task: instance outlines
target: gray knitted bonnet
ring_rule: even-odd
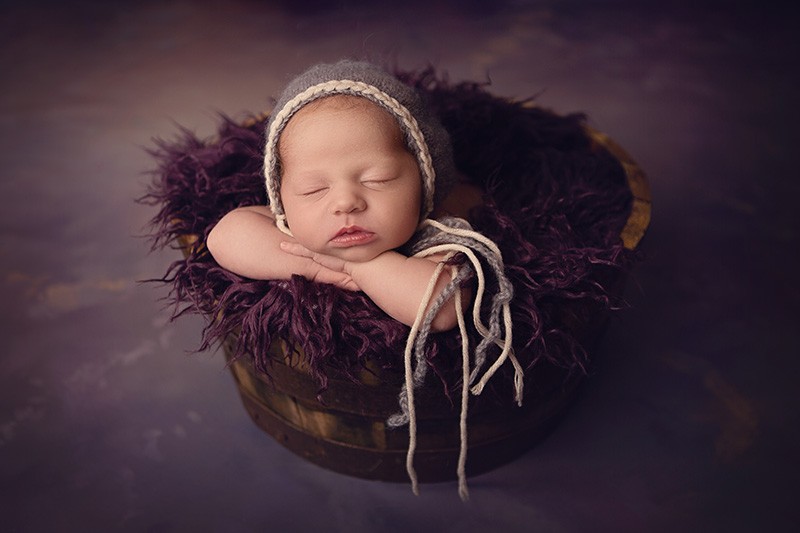
[[[308,103],[328,96],[343,94],[366,98],[387,111],[395,118],[403,134],[407,146],[418,162],[423,183],[423,194],[421,220],[430,214],[435,204],[445,196],[455,181],[456,174],[449,135],[433,114],[429,111],[416,91],[386,71],[370,63],[346,60],[331,64],[320,64],[312,67],[289,83],[279,99],[268,121],[264,168],[269,204],[276,219],[276,224],[282,231],[289,233],[280,196],[280,170],[278,162],[278,140],[286,125],[295,113]]]

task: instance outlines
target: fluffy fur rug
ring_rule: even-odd
[[[535,380],[536,368],[555,367],[567,372],[583,370],[588,360],[588,330],[598,325],[607,312],[620,306],[614,286],[634,261],[636,253],[624,248],[619,237],[630,211],[632,199],[621,164],[587,136],[582,115],[560,116],[526,102],[514,102],[491,95],[484,84],[469,83],[451,84],[427,70],[397,75],[427,97],[451,135],[458,169],[487,193],[487,205],[472,210],[469,222],[499,245],[516,292],[512,305],[515,352],[527,370],[527,380]],[[151,238],[155,250],[177,244],[187,237],[197,238],[184,259],[176,260],[160,281],[171,287],[169,299],[175,306],[175,317],[192,311],[207,317],[201,351],[235,334],[235,357],[251,357],[257,370],[270,374],[269,345],[279,339],[301,348],[322,390],[331,371],[353,375],[369,362],[371,367],[402,374],[402,352],[409,328],[389,318],[364,295],[296,278],[289,281],[258,281],[242,278],[219,267],[202,245],[210,230],[223,215],[235,207],[267,203],[262,171],[264,117],[252,117],[244,125],[222,116],[217,137],[203,141],[185,129],[172,141],[157,141],[152,153],[158,163],[143,201],[159,208],[152,220]],[[460,341],[457,331],[432,335],[426,359],[448,392],[458,386]],[[501,385],[509,376],[490,387],[508,396],[510,387]]]

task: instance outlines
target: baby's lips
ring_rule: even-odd
[[[344,228],[338,232],[330,241],[334,246],[349,246],[365,244],[369,243],[374,239],[375,235],[374,233],[359,227],[351,226],[353,227]]]
[[[346,234],[361,232],[367,232],[367,230],[355,225],[351,225],[353,226],[349,226],[341,228],[334,237],[335,238],[339,237]]]

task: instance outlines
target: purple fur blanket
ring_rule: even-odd
[[[636,254],[624,248],[619,235],[629,215],[632,199],[621,164],[605,150],[592,145],[584,129],[582,115],[560,116],[526,102],[513,102],[491,95],[481,83],[450,84],[428,71],[397,74],[427,97],[451,135],[458,170],[487,192],[489,202],[471,212],[470,223],[500,246],[515,293],[512,308],[515,353],[527,370],[527,379],[534,379],[536,367],[552,366],[569,372],[583,369],[588,359],[586,325],[620,305],[615,285],[631,265]],[[158,163],[143,202],[158,207],[149,232],[155,250],[175,244],[188,235],[199,239],[186,258],[175,261],[159,281],[172,287],[168,298],[175,306],[175,317],[192,311],[208,318],[200,351],[234,334],[238,340],[234,357],[250,357],[257,369],[270,374],[269,345],[279,338],[302,349],[322,390],[331,371],[352,375],[369,361],[371,365],[402,374],[402,355],[408,328],[387,316],[364,295],[296,278],[289,281],[257,281],[243,278],[219,267],[202,245],[212,226],[233,207],[267,203],[262,170],[265,119],[254,117],[244,126],[223,116],[216,139],[202,141],[186,129],[173,141],[158,140],[152,153]],[[460,342],[457,330],[432,335],[426,359],[449,391],[458,385]],[[510,386],[502,394],[510,396]]]

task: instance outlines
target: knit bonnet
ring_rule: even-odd
[[[455,181],[456,173],[449,136],[436,117],[427,107],[418,93],[393,75],[370,63],[348,60],[330,64],[319,64],[310,68],[289,83],[276,103],[267,125],[264,167],[269,204],[279,228],[286,233],[290,233],[280,195],[280,169],[278,153],[278,141],[284,129],[294,114],[310,102],[333,95],[348,95],[366,98],[388,112],[397,121],[407,147],[417,160],[423,185],[421,220],[427,218],[437,202],[443,199]]]

